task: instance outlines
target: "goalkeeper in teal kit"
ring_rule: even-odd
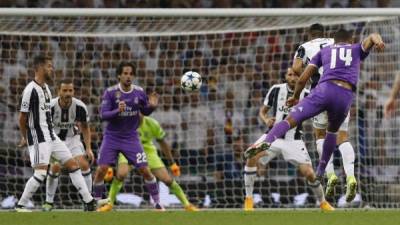
[[[170,147],[164,139],[166,134],[157,121],[150,117],[141,116],[140,125],[137,131],[138,131],[143,148],[146,155],[148,164],[155,177],[167,185],[175,196],[180,200],[186,211],[198,211],[198,209],[188,201],[183,191],[179,185],[170,175],[160,157],[158,156],[157,149],[153,142],[154,138],[158,142],[162,151],[171,164],[170,169],[174,176],[180,176],[180,170],[178,165],[174,162]],[[117,173],[113,180],[108,196],[109,203],[98,209],[98,211],[104,212],[111,211],[115,202],[116,196],[122,187],[123,185],[123,181],[130,171],[130,167],[128,164],[128,160],[121,154],[119,154]]]

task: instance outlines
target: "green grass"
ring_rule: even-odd
[[[400,223],[400,211],[391,211],[387,210],[381,211],[338,211],[330,213],[323,213],[319,211],[311,210],[286,210],[282,211],[276,210],[270,211],[259,211],[247,213],[239,211],[206,211],[195,213],[189,213],[181,211],[154,212],[146,211],[128,211],[105,213],[64,212],[58,212],[44,213],[40,212],[28,213],[0,212],[0,225],[62,225],[66,224],[79,225],[151,225],[184,225],[204,225],[255,225],[259,224],[266,225],[312,225],[316,224],[327,225],[392,225]]]

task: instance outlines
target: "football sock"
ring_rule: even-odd
[[[59,174],[54,174],[50,171],[49,170],[46,180],[46,202],[51,203],[55,202],[54,201],[55,194],[58,186],[59,178]]]
[[[27,182],[25,186],[24,192],[19,200],[18,205],[26,206],[29,200],[37,190],[40,186],[41,182],[43,182],[46,176],[47,172],[46,170],[35,170],[33,175]]]
[[[346,175],[347,176],[354,176],[354,170],[355,154],[354,150],[350,142],[345,142],[340,145],[339,146],[339,150],[341,153],[343,165]]]
[[[320,182],[315,182],[313,183],[309,182],[310,187],[312,188],[313,192],[316,196],[319,202],[321,202],[325,201],[325,197],[323,188]]]
[[[155,177],[153,177],[153,179],[149,181],[147,180],[145,180],[145,185],[152,198],[155,203],[159,203],[159,191],[157,181]]]
[[[77,169],[69,172],[69,174],[70,178],[73,184],[78,191],[82,198],[85,203],[88,203],[92,201],[94,199],[88,190],[87,186],[83,177],[80,169],[79,168]]]
[[[174,180],[170,186],[169,187],[172,193],[179,199],[183,206],[188,206],[190,204],[187,198],[179,184]]]
[[[333,157],[331,157],[326,167],[326,173],[328,177],[328,178],[333,174],[335,174],[333,162]],[[324,139],[319,139],[315,141],[317,142],[316,143],[317,151],[320,157],[322,156],[323,148]]]
[[[287,131],[290,130],[290,126],[288,122],[289,121],[283,120],[273,126],[273,128],[268,132],[265,140],[266,142],[271,144],[272,143],[277,139],[281,137],[286,134]]]
[[[251,167],[245,166],[244,171],[245,192],[246,197],[251,197],[253,196],[254,184],[256,177],[256,175],[257,167]]]
[[[82,175],[84,179],[87,186],[89,192],[92,192],[92,177],[91,170],[89,169],[85,171],[82,171]]]
[[[111,185],[109,192],[108,198],[110,199],[112,206],[115,203],[117,194],[119,193],[123,185],[123,181],[121,181],[116,178],[114,178]]]
[[[102,199],[104,191],[105,191],[104,180],[101,181],[97,183],[93,183],[93,197],[97,200],[98,200]]]
[[[321,157],[318,165],[317,172],[317,176],[319,176],[320,177],[324,175],[326,166],[329,161],[336,146],[336,133],[327,132],[326,135],[323,145],[323,149]]]

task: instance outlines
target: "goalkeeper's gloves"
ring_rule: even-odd
[[[173,163],[170,167],[171,173],[174,175],[172,176],[179,177],[181,174],[180,167],[175,163]]]

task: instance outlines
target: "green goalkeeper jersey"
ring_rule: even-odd
[[[150,117],[146,116],[144,116],[142,122],[139,127],[137,131],[139,132],[141,142],[145,153],[147,154],[156,153],[157,155],[157,149],[153,142],[154,139],[158,140],[162,140],[165,136],[166,134],[158,122],[158,121]]]

